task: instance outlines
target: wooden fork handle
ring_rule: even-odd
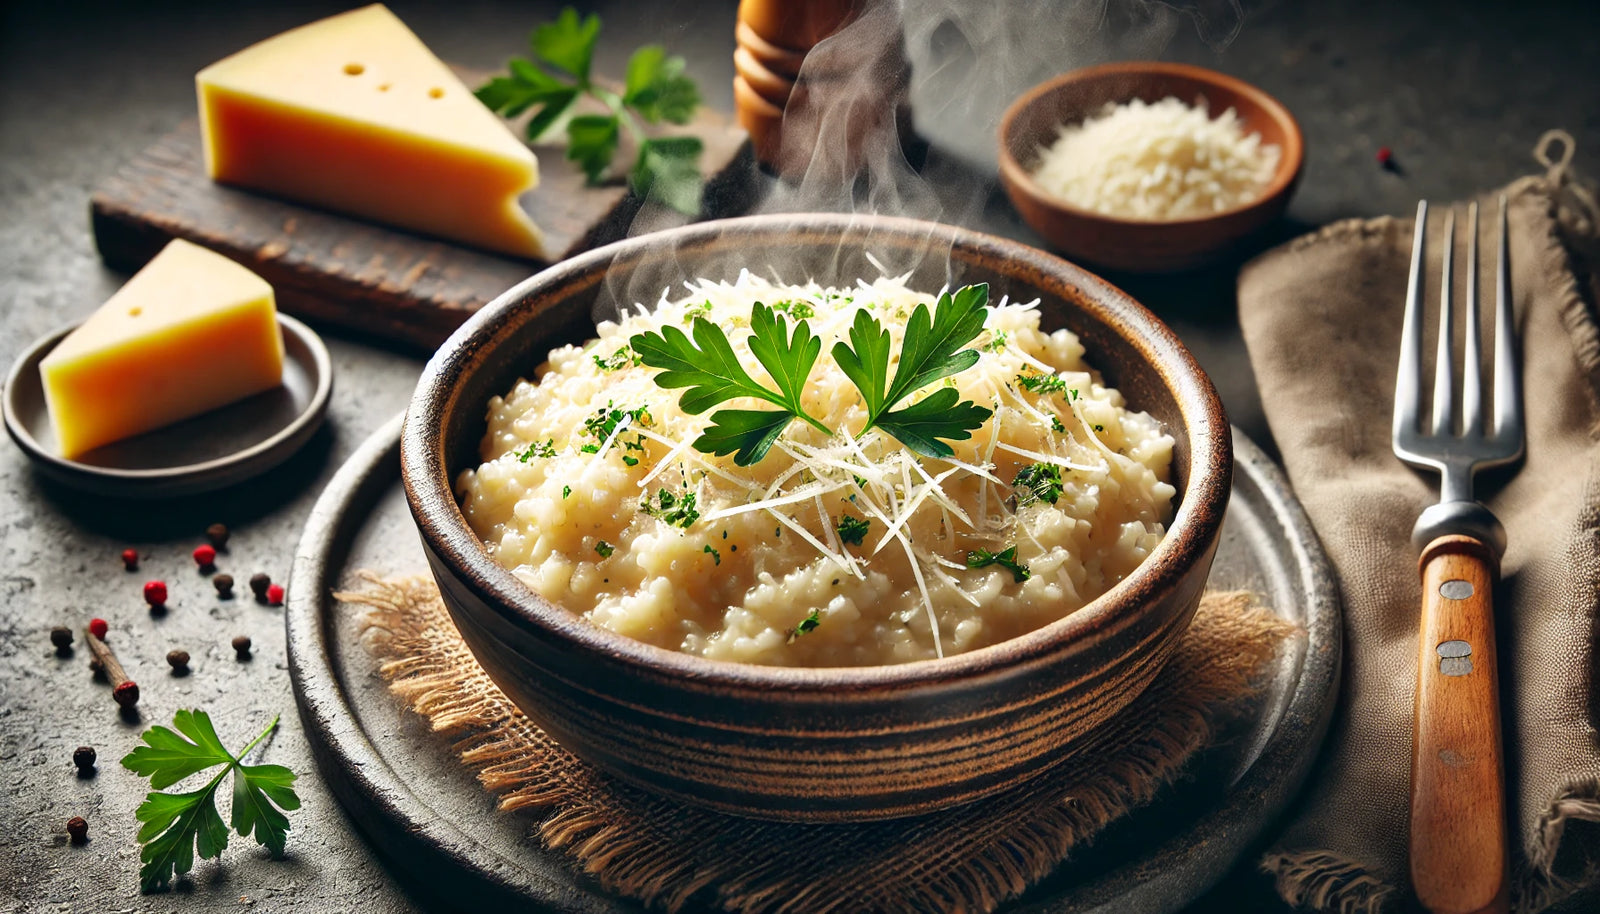
[[[1414,726],[1410,827],[1411,878],[1419,901],[1432,914],[1502,914],[1508,910],[1507,832],[1492,591],[1497,572],[1497,558],[1487,545],[1467,536],[1442,536],[1425,547],[1420,560],[1423,594]]]

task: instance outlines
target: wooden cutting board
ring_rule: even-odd
[[[181,237],[220,252],[257,272],[275,288],[279,307],[293,315],[432,350],[477,309],[546,264],[479,251],[212,182],[205,173],[198,121],[190,120],[130,161],[98,187],[91,197],[91,219],[97,247],[108,266],[133,273],[175,237]],[[641,214],[641,201],[620,182],[592,188],[559,145],[534,145],[541,169],[541,185],[521,200],[561,259],[624,237],[638,215],[658,229],[691,220],[653,204]],[[728,116],[702,108],[690,124],[672,131],[700,136],[704,144],[701,164],[706,180],[704,219],[738,214],[748,208],[755,181],[747,136]],[[483,74],[463,73],[469,86],[481,81]]]

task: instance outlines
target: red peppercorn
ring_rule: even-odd
[[[270,584],[266,591],[266,599],[269,604],[274,606],[283,604],[285,593],[284,588],[278,584]]]
[[[95,637],[104,640],[108,632],[108,624],[104,619],[98,618],[93,618],[89,624],[90,633]]]
[[[1376,159],[1379,164],[1387,166],[1393,161],[1393,152],[1388,146],[1381,146],[1376,152]]]
[[[117,685],[113,691],[113,698],[120,707],[130,708],[137,704],[140,694],[138,685],[133,680],[127,680]]]
[[[74,816],[66,822],[66,829],[73,844],[84,844],[88,838],[88,824],[82,816]]]
[[[216,549],[212,546],[207,544],[202,544],[194,549],[191,555],[198,566],[203,569],[211,567],[214,565],[216,557]]]
[[[126,548],[121,553],[121,559],[125,565],[125,569],[129,571],[134,571],[138,569],[139,556],[137,551],[132,548]]]
[[[146,602],[153,607],[164,606],[168,598],[168,590],[164,582],[157,580],[151,580],[144,585],[143,594]]]

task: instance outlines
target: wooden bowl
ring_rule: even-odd
[[[402,438],[402,479],[435,579],[460,632],[487,672],[516,704],[572,753],[645,790],[730,813],[790,821],[858,821],[911,815],[969,802],[1027,781],[1059,762],[1074,739],[1119,711],[1150,683],[1187,627],[1206,582],[1230,489],[1232,458],[1229,425],[1211,383],[1171,330],[1128,296],[1081,268],[1027,246],[953,227],[907,219],[803,213],[712,221],[619,242],[554,265],[505,293],[464,324],[429,361],[410,405]],[[735,279],[741,267],[840,285],[878,274],[870,255],[920,289],[987,281],[994,297],[1039,301],[1045,328],[1065,327],[1080,335],[1089,359],[1134,407],[1151,412],[1177,440],[1172,471],[1180,499],[1167,537],[1137,569],[1103,596],[1057,622],[1013,640],[948,658],[880,667],[780,668],[717,661],[655,647],[601,628],[537,595],[494,561],[462,517],[450,483],[464,467],[477,467],[488,402],[544,361],[550,348],[593,338],[595,318],[695,277]]]
[[[1287,108],[1266,93],[1233,77],[1190,65],[1142,61],[1110,64],[1071,71],[1037,86],[1016,100],[1004,114],[999,131],[999,175],[1009,197],[1024,221],[1062,253],[1093,264],[1126,271],[1161,272],[1193,268],[1225,254],[1283,214],[1303,170],[1304,142],[1299,126]],[[1246,133],[1259,133],[1263,143],[1276,144],[1282,149],[1277,171],[1262,195],[1249,203],[1204,217],[1158,221],[1119,218],[1073,206],[1043,189],[1030,175],[1040,149],[1056,140],[1060,126],[1097,113],[1104,105],[1140,99],[1152,103],[1172,95],[1191,105],[1203,100],[1214,116],[1231,107],[1237,112]]]

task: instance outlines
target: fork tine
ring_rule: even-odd
[[[1470,438],[1480,437],[1483,432],[1482,385],[1481,372],[1482,348],[1479,311],[1480,305],[1478,270],[1479,264],[1478,249],[1479,205],[1474,201],[1469,208],[1468,259],[1466,278],[1465,344],[1463,364],[1462,416],[1463,436]]]
[[[1422,365],[1422,301],[1426,227],[1428,203],[1419,200],[1414,230],[1413,252],[1407,289],[1400,355],[1397,373],[1395,403],[1393,418],[1393,438],[1397,445],[1405,438],[1418,432]]]
[[[1521,453],[1523,438],[1521,381],[1517,362],[1515,332],[1512,321],[1507,206],[1506,196],[1500,195],[1498,251],[1496,273],[1496,305],[1494,383],[1495,439],[1498,444],[1517,453]]]
[[[1445,225],[1446,241],[1443,250],[1443,268],[1441,280],[1441,302],[1435,376],[1432,398],[1433,406],[1432,433],[1441,436],[1451,434],[1455,395],[1453,353],[1454,321],[1452,304],[1453,288],[1454,211],[1449,209]]]

